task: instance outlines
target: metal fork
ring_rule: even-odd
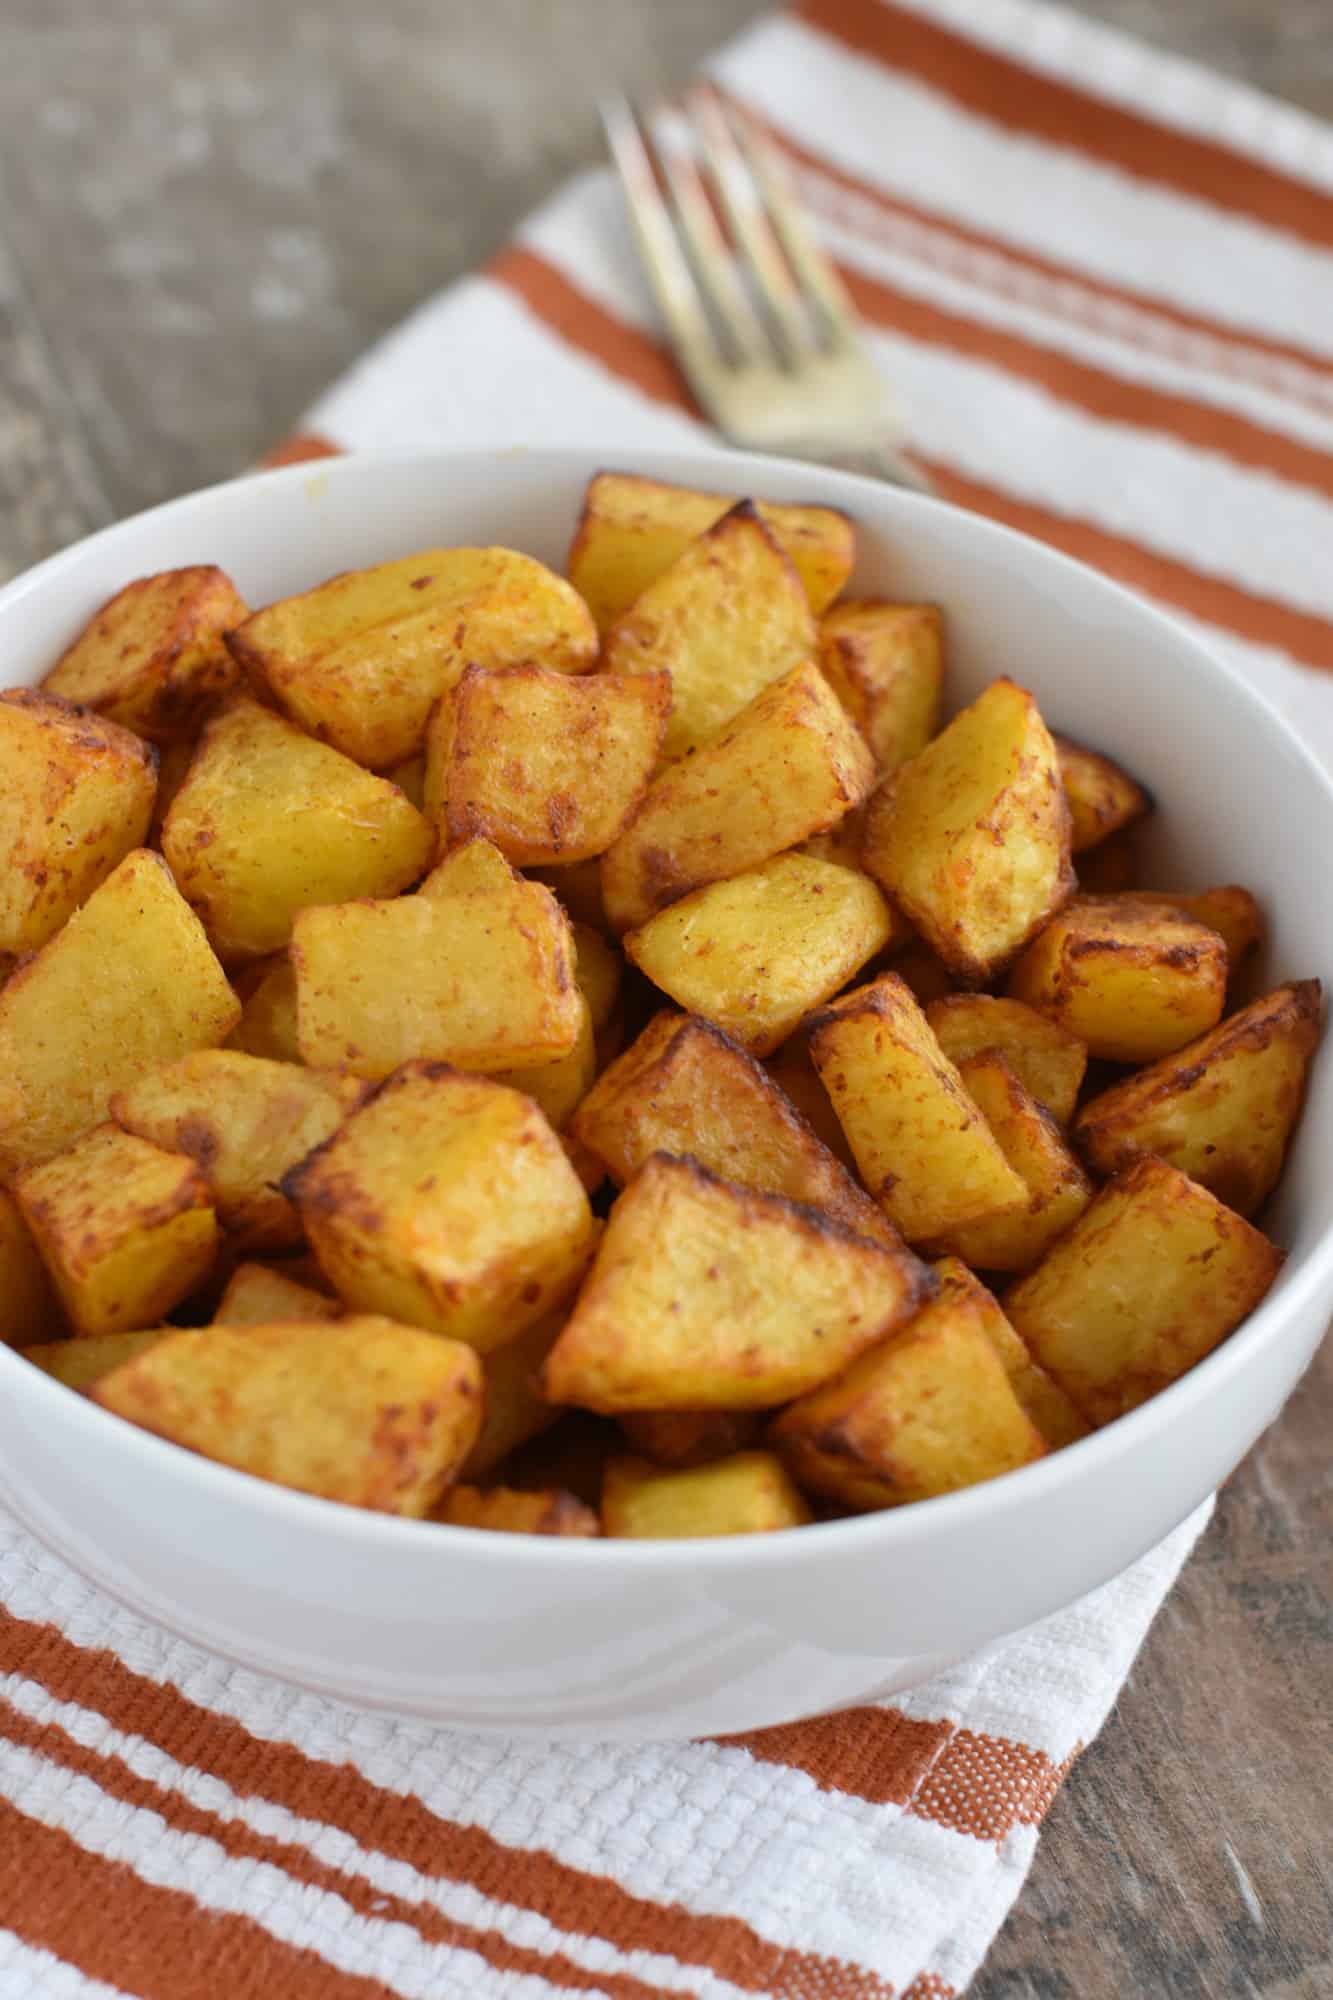
[[[602,113],[608,144],[624,190],[640,252],[683,372],[701,405],[732,444],[852,468],[919,491],[931,492],[930,482],[901,455],[902,421],[865,346],[854,307],[829,257],[820,246],[771,144],[753,123],[707,84],[688,90],[679,111],[640,112],[625,99],[604,104]]]

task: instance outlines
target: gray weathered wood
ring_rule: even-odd
[[[321,388],[422,295],[491,252],[526,208],[599,151],[594,106],[600,92],[679,79],[717,41],[763,11],[758,0],[374,0],[112,0],[7,0],[0,72],[0,573],[19,568],[107,519],[240,469],[290,426]],[[975,2000],[1318,2000],[1333,1992],[1331,1515],[1328,1476],[1333,1350],[1328,1351],[1291,1406],[1224,1494],[1215,1524],[1150,1638],[1115,1717],[1053,1807],[1026,1892],[974,1990]],[[1083,0],[1083,9],[1333,116],[1333,34],[1328,0]]]

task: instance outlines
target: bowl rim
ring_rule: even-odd
[[[1029,1465],[967,1488],[900,1507],[765,1533],[667,1541],[494,1534],[359,1508],[259,1479],[117,1419],[126,1450],[141,1456],[152,1477],[180,1474],[223,1500],[230,1496],[299,1530],[338,1532],[367,1550],[389,1543],[437,1550],[441,1559],[484,1546],[485,1561],[522,1567],[534,1561],[630,1574],[688,1570],[702,1584],[711,1574],[816,1561],[835,1551],[893,1550],[920,1538],[966,1531],[977,1518],[1047,1499],[1081,1468],[1103,1471],[1200,1406],[1333,1281],[1333,1234],[1330,1227],[1242,1325],[1184,1375],[1127,1415]],[[718,478],[734,489],[730,468],[746,467],[746,481],[809,485],[809,502],[856,514],[869,498],[875,510],[943,509],[1017,565],[1077,579],[1076,588],[1128,613],[1176,654],[1172,672],[1183,667],[1201,683],[1221,681],[1264,733],[1304,770],[1333,818],[1333,777],[1285,717],[1241,672],[1168,611],[1080,561],[1022,532],[940,499],[833,468],[771,455],[737,452],[706,441],[691,449],[630,446],[622,455],[642,476],[692,485]],[[370,481],[388,468],[437,469],[453,477],[510,461],[585,480],[615,457],[592,446],[519,446],[365,449],[240,475],[157,504],[97,530],[25,570],[0,588],[0,622],[84,560],[89,550],[131,536],[150,522],[180,521],[256,491],[302,491],[316,500],[330,483]],[[65,1421],[101,1427],[112,1415],[0,1344],[0,1380],[11,1370],[20,1395],[64,1412]]]

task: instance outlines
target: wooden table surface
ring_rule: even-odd
[[[0,77],[0,572],[13,572],[102,522],[241,468],[292,424],[320,388],[423,295],[492,251],[526,208],[599,151],[593,106],[599,92],[681,77],[708,48],[763,10],[752,0],[374,0],[157,0],[94,8],[89,0],[7,0]],[[972,1992],[974,2000],[1320,2000],[1333,1994],[1333,1619],[1333,1519],[1328,1472],[1333,1421],[1333,1342],[1222,1498],[1212,1528],[1149,1639],[1114,1717],[1052,1809],[1026,1890]],[[1084,9],[1333,117],[1333,19],[1329,0],[1083,0]]]

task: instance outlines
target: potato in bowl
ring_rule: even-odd
[[[771,678],[674,759],[664,741],[629,767],[622,722],[642,745],[645,702],[616,701],[616,681],[638,678],[659,688],[669,666],[656,645],[640,676],[621,665],[508,655],[458,672],[446,661],[420,745],[427,779],[416,804],[398,782],[400,764],[363,763],[299,725],[254,683],[219,696],[223,713],[255,710],[350,767],[344,797],[402,801],[362,847],[371,873],[423,819],[436,844],[408,882],[336,880],[330,897],[323,847],[311,842],[307,901],[290,867],[281,883],[290,940],[275,956],[241,944],[235,929],[222,930],[216,871],[243,848],[234,787],[176,819],[211,832],[211,903],[174,889],[231,998],[194,1048],[170,1049],[172,1062],[198,1065],[210,1049],[338,1085],[336,1128],[266,1166],[297,1239],[280,1248],[233,1243],[224,1219],[216,1259],[202,1282],[187,1259],[138,1294],[172,1327],[93,1379],[82,1400],[65,1394],[54,1427],[93,1422],[148,1478],[184,1479],[221,1536],[276,1507],[294,1524],[307,1507],[341,1524],[312,1534],[381,1535],[424,1552],[404,1560],[464,1565],[485,1559],[490,1577],[547,1576],[545,1565],[597,1566],[613,1592],[671,1559],[673,1533],[696,1539],[697,1576],[725,1577],[737,1603],[747,1578],[805,1543],[825,1558],[831,1591],[857,1548],[904,1552],[958,1538],[973,1578],[975,1553],[1025,1506],[1069,1480],[1096,1482],[1176,1401],[1244,1354],[1264,1319],[1291,1289],[1301,1248],[1281,1191],[1271,1224],[1293,1255],[1268,1307],[1258,1305],[1278,1263],[1240,1186],[1260,1186],[1275,1156],[1281,1162],[1317,1031],[1317,1000],[1276,975],[1321,971],[1317,929],[1291,923],[1287,891],[1261,841],[1250,868],[1219,828],[1212,843],[1202,795],[1187,769],[1174,789],[1150,732],[1128,742],[1122,717],[1038,642],[1023,657],[1011,614],[1002,648],[983,614],[1022,595],[1014,576],[1052,563],[1073,596],[1086,591],[1203,666],[1153,615],[1053,558],[948,510],[902,501],[872,487],[772,466],[767,483],[747,478],[760,525],[776,509],[855,525],[852,626],[864,647],[856,681],[838,689],[818,655],[794,665],[776,645]],[[328,1480],[306,1468],[288,1493],[234,1476],[246,1460],[209,1434],[210,1461],[170,1450],[90,1404],[136,1415],[154,1407],[157,1373],[194,1366],[219,1315],[228,1274],[245,1256],[355,1322],[369,1313],[409,1331],[454,1341],[466,1328],[481,1357],[481,1404],[512,1412],[507,1452],[471,1472],[467,1452],[439,1453],[425,1479],[404,1482],[411,1519],[348,1514],[306,1496],[329,1493]],[[249,605],[297,598],[340,562],[347,570],[398,560],[406,550],[514,546],[555,574],[594,462],[579,454],[541,493],[533,465],[495,465],[486,498],[467,505],[451,479],[441,536],[406,460],[377,532],[395,540],[359,546],[341,484],[372,476],[350,465],[274,476],[304,530],[304,564],[289,542],[267,568],[241,538],[210,553]],[[1200,1232],[1227,1222],[1226,1285],[1184,1354],[1177,1339],[1178,1312],[1147,1289],[1127,1347],[1123,1325],[1105,1331],[1093,1368],[1023,1299],[1033,1275],[1061,1246],[1093,1239],[1102,1188],[1165,1208],[1162,1260],[1198,1258]],[[844,1591],[828,1654],[852,1684],[850,1628],[864,1658],[938,1653],[975,1639],[1033,1601],[1056,1602],[1133,1553],[1133,1536],[1101,1529],[997,1605],[995,1579],[983,1580],[918,1638],[900,1625],[898,1647],[868,1644]],[[1120,981],[1105,1013],[1165,1034],[1161,1020],[1176,1017],[1183,1031],[1175,1044],[1075,1085],[1072,1126],[1066,1078],[1088,1042],[1070,1015],[1070,982],[1039,968],[1021,992],[1023,963],[1051,928],[1102,948]],[[1141,811],[1142,869],[1118,907],[1079,887],[1096,842],[1073,854],[1074,804],[1053,729],[1094,751],[1135,799],[1156,798],[1156,813]],[[591,1470],[619,1496],[599,1538],[584,1513],[560,1505],[450,1505],[453,1484],[484,1493],[518,1490],[559,1498],[551,1470],[570,1415],[596,1408]],[[475,1106],[464,1123],[468,1146],[452,1153],[436,1135],[404,1145],[392,1161],[374,1134],[376,1112],[407,1076],[497,1106],[529,1108],[494,1120]],[[884,620],[915,632],[908,665],[874,679],[875,604],[945,609],[940,656],[927,661],[927,679],[943,666],[948,720],[892,769],[871,748],[918,738],[923,706],[921,628],[940,636],[938,620]],[[734,1466],[673,1518],[669,1487],[651,1507],[624,1506],[625,1464],[673,1469],[655,1457],[645,1419],[669,1420],[701,1443],[697,1468]],[[80,1088],[105,1126],[208,1176],[208,1164],[185,1141],[217,1127],[220,1107],[212,1096],[180,1108],[180,1129],[127,1133],[115,1111],[144,1086],[141,1071],[93,1080],[95,1061],[80,1063]],[[1182,900],[1218,882],[1245,881],[1274,929],[1273,976],[1246,991],[1230,942]],[[1249,1049],[1246,1004],[1268,1003],[1264,1063],[1212,1057],[1207,1080],[1208,1119],[1197,1082],[1181,1107],[1188,1052],[1234,1023],[1231,1044]],[[51,1352],[82,1342],[50,1338],[86,1277],[60,1264],[59,1228],[19,1242],[44,1243],[27,1271],[55,1294],[38,1346]],[[114,1218],[114,1269],[160,1274],[170,1227],[150,1221],[151,1202]],[[456,767],[449,707],[464,680],[496,689],[488,717],[516,717],[511,729],[465,730],[457,765],[467,788],[451,820],[449,778]],[[568,751],[522,733],[527,695],[515,710],[505,687],[560,676]],[[574,877],[595,861],[602,891],[594,983],[574,931]],[[596,793],[599,855],[589,856],[585,811],[568,862],[571,896],[561,899],[560,796]],[[1264,1161],[1235,1162],[1244,1104],[1269,1091],[1280,1110]],[[943,968],[947,1010],[932,1017],[897,968],[928,950]],[[668,590],[685,545],[648,579],[654,627],[667,646],[680,641]],[[656,461],[645,474],[657,487],[707,492],[719,467]],[[941,1260],[965,1266],[989,1303],[969,1314],[943,1287]],[[1032,1399],[1042,1390],[1072,1409],[1067,1443],[1045,1436]],[[1096,1257],[1076,1259],[1074,1322],[1096,1325],[1088,1305],[1100,1281]],[[51,1158],[16,1165],[11,1198],[22,1219],[22,1179],[38,1182],[28,1208],[36,1222]],[[804,1117],[780,1079],[801,1064],[828,1108]],[[1201,1161],[1218,1128],[1233,1148],[1227,1186],[1210,1187]],[[1187,1203],[1141,1190],[1143,1157],[1187,1186]],[[923,1450],[922,1412],[957,1400],[940,1449]],[[440,1711],[405,1662],[394,1704]],[[165,569],[102,569],[88,612],[134,575]],[[475,1677],[458,1713],[484,1720],[475,1662],[452,1674],[455,1686]],[[295,1375],[292,1405],[319,1408],[335,1392]],[[1148,1079],[1148,1110],[1122,1092],[1155,1065],[1173,1065],[1172,1079]],[[638,1347],[638,1375],[630,1404],[614,1357]],[[445,1203],[429,1229],[417,1190],[433,1177]],[[315,1671],[353,1677],[359,1641]],[[566,1533],[499,1535],[479,1531],[579,1521]],[[255,1118],[243,1090],[226,1108],[224,1130]],[[911,726],[891,727],[894,687],[914,704]],[[24,1371],[48,1412],[58,1392],[49,1375]],[[46,662],[29,650],[35,676],[77,634],[54,630]],[[700,612],[699,564],[690,565],[684,617]],[[803,1342],[820,1356],[764,1373],[776,1353],[795,1356]],[[357,814],[343,812],[340,855],[353,851]],[[114,868],[76,913],[81,918],[116,884]],[[1219,1440],[1197,1440],[1191,1485]],[[669,1268],[688,1244],[717,1254]],[[615,548],[597,551],[599,575],[615,575]],[[42,955],[23,966],[15,992],[33,983]],[[790,1713],[826,1699],[772,1697]],[[758,1495],[799,1495],[786,1514]],[[695,627],[690,671],[709,650]],[[445,1393],[434,1375],[419,1400],[427,1405]],[[201,736],[217,736],[216,709],[201,717]],[[822,1471],[831,1456],[849,1469],[833,1482]],[[870,696],[878,690],[880,727],[868,728]],[[273,946],[274,924],[255,930],[256,945]],[[82,1128],[52,1158],[87,1145]],[[211,1621],[207,1605],[189,1615],[199,1631]],[[800,1524],[799,1534],[741,1532]],[[413,652],[416,705],[424,653]],[[1196,1374],[1176,1378],[1187,1361],[1203,1359]],[[835,1397],[835,1415],[821,1413],[820,1396]],[[1074,954],[1078,966],[1096,962],[1096,952]]]

